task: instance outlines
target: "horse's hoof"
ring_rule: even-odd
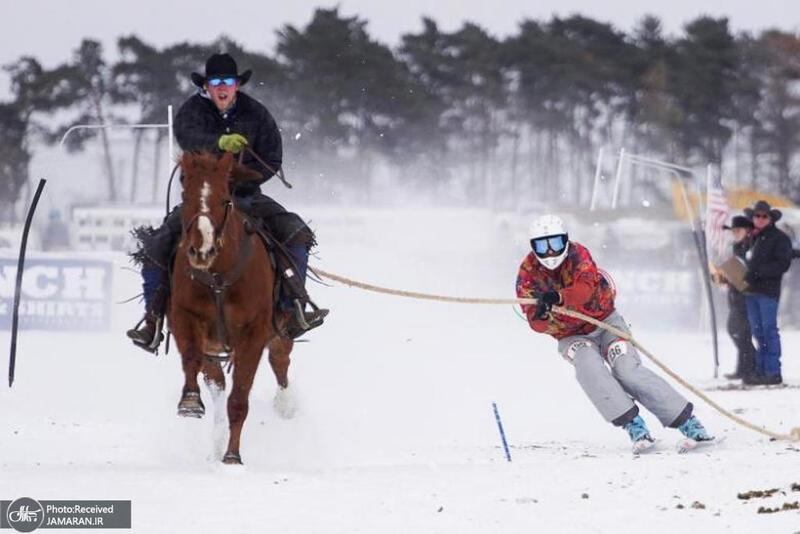
[[[222,462],[228,465],[243,465],[240,455],[237,453],[233,453],[229,452],[224,455]]]
[[[199,392],[194,392],[190,391],[183,394],[178,406],[178,416],[185,417],[202,418],[205,413],[205,409],[200,396]]]

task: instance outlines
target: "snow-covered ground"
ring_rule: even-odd
[[[625,433],[604,423],[580,391],[570,368],[555,352],[555,341],[532,332],[510,307],[457,305],[401,299],[343,287],[311,285],[316,301],[332,309],[328,323],[295,348],[290,376],[301,409],[293,420],[281,420],[271,407],[276,385],[267,364],[259,370],[243,435],[243,469],[207,461],[211,446],[212,417],[187,421],[174,415],[183,380],[177,353],[154,358],[128,344],[123,333],[141,314],[137,303],[116,306],[111,332],[94,334],[21,332],[15,388],[0,388],[0,499],[132,499],[133,531],[145,533],[354,532],[799,532],[800,511],[758,514],[756,509],[800,500],[789,486],[800,481],[800,445],[775,442],[733,424],[697,401],[697,412],[712,432],[727,438],[720,446],[677,456],[672,446],[679,436],[644,414],[660,441],[657,453],[633,459]],[[321,244],[316,264],[327,270],[390,287],[468,296],[512,296],[518,262],[526,252],[498,229],[489,213],[477,210],[379,210],[307,207],[299,211],[314,222]],[[636,329],[636,317],[630,317],[637,339],[683,376],[703,386],[712,386],[709,336],[699,332],[649,332]],[[756,422],[784,432],[800,424],[800,389],[709,393],[723,405]],[[784,378],[800,383],[800,334],[788,331],[784,336]],[[138,279],[117,256],[115,301],[138,292]],[[514,462],[505,462],[491,406],[493,400],[500,407]],[[738,500],[738,492],[772,488],[784,490],[769,499]],[[733,346],[723,337],[723,371],[732,368]]]

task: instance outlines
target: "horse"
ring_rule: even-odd
[[[236,209],[231,192],[237,185],[263,179],[260,174],[235,162],[233,155],[228,152],[221,157],[204,152],[183,154],[179,163],[182,171],[183,199],[181,210],[182,235],[177,248],[172,275],[172,294],[167,314],[169,328],[180,352],[185,380],[178,408],[178,416],[201,418],[205,412],[197,377],[201,370],[214,404],[214,455],[226,464],[241,464],[240,439],[243,425],[248,413],[250,391],[264,348],[269,349],[269,360],[278,385],[274,404],[280,415],[287,418],[294,414],[294,405],[289,388],[288,373],[293,341],[278,333],[281,317],[273,317],[273,294],[276,274],[267,250],[248,218]],[[227,414],[229,435],[226,452],[222,455],[225,433],[224,401],[225,377],[221,364],[225,360],[233,367],[232,387],[227,402]]]

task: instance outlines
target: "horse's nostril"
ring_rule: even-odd
[[[188,251],[189,255],[193,257],[197,255],[197,251],[195,247],[194,246],[190,246]]]
[[[217,253],[216,247],[214,247],[212,246],[209,250],[208,255],[211,256],[215,256]]]

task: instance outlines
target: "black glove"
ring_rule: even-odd
[[[535,318],[539,320],[544,320],[551,311],[553,306],[561,303],[561,296],[556,290],[551,290],[536,296],[537,300],[537,307],[535,313]]]

